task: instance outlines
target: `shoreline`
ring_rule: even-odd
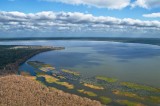
[[[26,41],[25,40],[29,41],[30,40],[34,41],[43,40],[68,40],[83,41],[110,41],[115,42],[130,43],[134,43],[147,44],[160,46],[160,38],[136,38],[120,37],[37,37],[39,38],[35,37],[31,37],[33,38],[27,37],[25,38],[0,38],[0,41],[22,41],[20,40],[24,41],[22,40]]]
[[[0,76],[3,76],[17,74],[18,72],[18,67],[24,63],[26,61],[36,55],[40,53],[41,53],[54,50],[62,50],[66,48],[62,47],[59,47],[45,46],[15,46],[18,48],[12,48],[14,49],[23,48],[32,49],[36,49],[36,51],[29,54],[22,58],[17,60],[16,62],[8,64],[2,69],[0,69]]]

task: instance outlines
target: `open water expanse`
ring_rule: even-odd
[[[69,41],[63,40],[44,40],[34,41],[30,40],[32,41],[20,41],[0,42],[0,45],[31,45],[54,46],[61,46],[66,48],[64,50],[60,50],[52,51],[41,53],[31,58],[23,64],[20,66],[19,70],[22,71],[27,71],[31,73],[31,75],[36,75],[35,73],[36,69],[26,63],[29,61],[35,61],[42,62],[46,64],[48,64],[56,68],[56,71],[60,71],[61,69],[65,69],[74,71],[80,73],[81,77],[81,79],[85,79],[92,78],[96,76],[104,76],[118,79],[118,81],[125,82],[131,82],[154,87],[160,88],[160,46],[146,44],[130,43],[115,42],[103,41],[89,41],[67,40]]]

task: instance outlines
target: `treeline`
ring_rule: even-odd
[[[0,38],[0,41],[14,41],[29,40],[74,40],[89,41],[113,41],[117,42],[130,43],[136,43],[149,44],[156,45],[160,45],[160,38],[131,38],[127,37],[129,38],[125,37],[29,37],[27,38]]]
[[[0,46],[0,69],[2,69],[7,65],[13,63],[17,62],[15,61],[22,58],[28,54],[29,54],[36,51],[35,49],[25,49],[27,48],[23,49],[22,48],[20,49],[10,49],[14,46]]]
[[[47,47],[39,46],[0,46],[0,75],[14,74],[18,72],[18,66],[24,62],[28,59],[37,54],[43,52],[51,50],[58,50],[62,48],[58,47],[49,47],[45,46]]]

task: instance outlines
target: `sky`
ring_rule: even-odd
[[[160,0],[0,0],[0,38],[17,37],[139,37],[160,38]]]

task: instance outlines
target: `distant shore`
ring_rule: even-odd
[[[124,37],[26,37],[22,38],[0,38],[0,41],[15,41],[30,40],[34,40],[32,41],[39,40],[68,40],[83,41],[108,41],[117,42],[130,43],[134,43],[147,44],[156,45],[160,45],[160,38],[140,38],[136,37],[138,38]]]

